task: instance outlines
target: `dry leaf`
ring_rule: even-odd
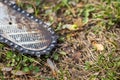
[[[104,50],[104,46],[101,44],[94,42],[93,41],[93,46],[99,51],[103,51]]]
[[[81,2],[77,4],[77,7],[81,8],[82,7],[85,5]]]
[[[70,30],[73,31],[74,31],[79,29],[77,25],[73,24],[74,25],[68,24],[64,25],[63,24],[63,29],[65,29],[65,28]]]
[[[72,31],[79,30],[77,29],[82,29],[83,25],[82,19],[80,18],[73,20],[74,24],[67,24],[63,25],[62,29],[63,28],[64,29],[68,29]]]
[[[27,12],[32,13],[34,12],[34,9],[33,8],[29,8],[28,7]]]
[[[76,12],[74,8],[71,8],[70,10],[75,18],[76,15],[75,12]]]
[[[24,75],[26,74],[22,71],[18,71],[14,70],[10,72],[14,75],[15,75],[19,76]]]
[[[47,63],[50,68],[52,71],[53,76],[57,76],[57,73],[58,71],[54,63],[49,59],[47,59]]]
[[[12,70],[12,67],[3,67],[1,70],[1,71],[6,72],[8,72]]]

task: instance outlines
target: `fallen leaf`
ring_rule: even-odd
[[[25,72],[21,71],[18,71],[14,70],[10,72],[14,75],[20,76],[23,75],[25,75]]]
[[[65,24],[67,25],[63,25],[63,29],[68,29],[72,31],[78,30],[79,29],[77,25],[76,24],[70,25],[72,24]]]
[[[104,50],[104,46],[101,44],[94,42],[93,41],[93,46],[99,51],[103,51]]]
[[[3,67],[1,70],[1,71],[6,72],[8,72],[12,70],[12,67]]]
[[[60,53],[60,54],[64,55],[68,54],[66,52],[62,51],[58,53]]]
[[[53,62],[49,59],[47,59],[47,63],[50,68],[52,71],[53,76],[57,76],[57,72],[58,72],[57,68]]]
[[[28,7],[27,12],[32,13],[34,12],[34,9],[33,8],[29,8]]]
[[[84,6],[82,2],[81,2],[76,5],[79,9],[80,8]]]

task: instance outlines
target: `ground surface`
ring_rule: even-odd
[[[51,53],[50,55],[42,56],[41,55],[41,59],[39,58],[21,55],[17,52],[13,52],[8,46],[4,44],[0,44],[0,78],[3,80],[13,80],[11,79],[20,80],[120,80],[120,0],[16,0],[18,5],[25,9],[29,12],[33,14],[43,20],[50,23],[51,25],[59,36],[58,43],[56,47]]]

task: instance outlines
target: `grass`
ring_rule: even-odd
[[[88,70],[92,72],[93,73],[90,77],[90,80],[96,79],[94,80],[98,79],[99,80],[99,79],[104,80],[119,80],[120,79],[119,75],[120,76],[119,72],[120,66],[120,57],[118,57],[114,54],[116,53],[112,53],[106,56],[103,54],[99,55],[98,60],[94,63],[92,64],[88,62],[87,64],[86,62],[86,70]]]
[[[40,58],[22,55],[17,52],[13,52],[7,45],[1,43],[0,46],[0,77],[2,80],[9,79],[18,79],[20,80],[25,79],[48,80],[119,80],[120,78],[120,35],[119,37],[120,31],[120,0],[62,0],[58,1],[52,0],[44,0],[46,1],[38,0],[16,0],[18,5],[25,9],[33,9],[32,15],[33,14],[43,20],[51,23],[56,32],[60,37],[58,40],[58,44],[54,51],[51,52],[51,54],[43,56]],[[52,63],[50,64],[46,61],[50,59]],[[100,45],[104,47],[102,51]],[[51,66],[53,62],[54,67],[52,67]],[[66,28],[66,25],[70,25],[68,26]],[[73,29],[74,27],[75,25],[75,29]],[[12,70],[8,69],[12,68]],[[65,26],[65,28],[62,27]],[[55,68],[56,65],[57,68]]]

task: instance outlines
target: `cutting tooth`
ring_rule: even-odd
[[[5,40],[5,43],[9,42],[7,41],[9,40]]]
[[[55,32],[53,31],[50,32],[53,34],[55,34]]]
[[[40,52],[36,52],[36,55],[40,55]]]
[[[24,10],[20,13],[24,14],[26,12]]]
[[[25,53],[28,53],[28,50],[25,50]]]
[[[53,39],[52,43],[56,43],[55,39],[54,41]]]
[[[39,24],[42,24],[42,21],[39,20]]]
[[[51,28],[49,26],[48,31],[51,31]]]
[[[34,20],[37,22],[40,20],[36,19]]]
[[[40,54],[40,52],[35,52],[38,54]]]
[[[18,8],[17,11],[20,11],[22,9]]]
[[[21,51],[24,49],[22,48],[18,49]]]
[[[45,24],[43,26],[46,28],[50,27],[49,26]]]
[[[17,6],[15,5],[13,6],[14,10]]]
[[[44,50],[43,49],[43,53],[46,53],[48,51]]]
[[[54,47],[56,45],[52,44],[51,43],[50,47]]]
[[[48,52],[51,48],[49,48],[51,47],[47,48]]]
[[[51,37],[55,42],[57,38],[58,40],[58,36],[53,36]]]
[[[36,52],[31,52],[32,55],[36,54],[34,53]]]
[[[49,27],[48,30],[50,33],[54,34],[54,30],[53,32],[52,28]]]
[[[30,16],[30,14],[28,13],[25,15]]]
[[[39,58],[41,55],[40,54],[36,54],[37,57]]]
[[[10,46],[15,45],[12,43],[10,43]]]
[[[19,46],[16,45],[13,47],[17,48]]]
[[[0,40],[3,40],[5,38],[1,37],[0,36]]]
[[[29,17],[32,19],[35,17],[33,16]]]

